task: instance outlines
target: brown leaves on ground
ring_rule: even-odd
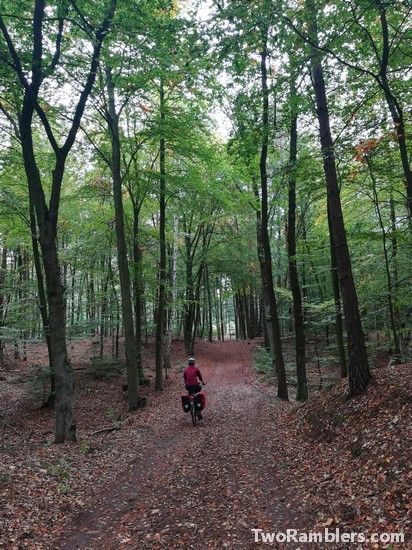
[[[332,530],[339,527],[340,531],[372,534],[405,533],[405,543],[391,545],[387,543],[365,544],[358,548],[411,548],[412,477],[411,460],[412,439],[411,434],[412,377],[411,364],[381,368],[373,371],[374,378],[366,394],[347,401],[347,384],[344,380],[334,388],[321,392],[317,398],[284,414],[279,420],[285,424],[285,475],[293,480],[296,497],[292,499],[291,506],[299,510],[310,520],[315,531],[327,527]],[[333,548],[329,543],[325,548]]]
[[[296,529],[302,532],[325,530],[360,533],[389,533],[401,531],[410,536],[411,520],[411,365],[375,369],[373,382],[365,395],[346,401],[347,386],[345,382],[323,391],[304,406],[276,401],[274,390],[252,370],[253,342],[196,343],[196,359],[206,381],[207,403],[203,421],[194,429],[188,416],[181,409],[180,398],[183,388],[182,372],[185,358],[182,342],[173,341],[172,369],[163,392],[153,392],[153,384],[142,390],[149,400],[146,408],[129,415],[121,378],[110,381],[96,380],[89,372],[90,349],[84,344],[71,350],[76,371],[76,413],[78,440],[76,444],[53,445],[54,412],[39,408],[39,402],[22,390],[33,373],[26,365],[17,364],[9,371],[0,373],[0,421],[3,434],[0,451],[0,547],[14,549],[201,549],[248,549],[268,545],[255,541],[254,528],[270,533]],[[301,544],[300,548],[411,548],[408,542],[401,544]],[[271,548],[299,548],[299,543],[272,543]],[[144,365],[153,365],[152,348],[148,348]]]

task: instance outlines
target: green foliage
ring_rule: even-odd
[[[50,466],[50,470],[52,474],[57,476],[62,479],[66,479],[69,478],[69,473],[68,471],[69,465],[65,460],[61,459],[57,465]]]
[[[61,459],[58,464],[49,467],[50,472],[60,481],[58,487],[59,493],[64,495],[70,491],[70,486],[68,485],[68,481],[70,477],[69,468],[69,464],[65,460]]]
[[[105,415],[108,420],[112,421],[117,420],[119,416],[119,412],[118,409],[114,408],[110,408],[106,411]]]
[[[172,298],[172,284],[168,280],[169,304],[181,320],[185,306],[199,304],[206,310],[206,268],[212,285],[229,303],[238,290],[260,296],[261,286],[256,247],[256,210],[259,202],[253,187],[259,175],[259,150],[262,142],[259,60],[263,37],[266,33],[269,58],[270,141],[268,164],[271,244],[280,317],[285,331],[291,326],[291,296],[288,279],[285,237],[290,116],[298,110],[298,164],[293,168],[297,187],[297,262],[303,290],[307,332],[321,333],[333,327],[336,315],[330,276],[330,247],[322,157],[318,140],[308,67],[305,14],[300,5],[251,1],[212,3],[212,20],[200,22],[170,1],[146,0],[134,4],[120,3],[101,57],[101,67],[92,100],[86,105],[83,133],[67,162],[59,215],[59,253],[66,292],[68,337],[93,337],[101,332],[111,339],[122,326],[111,176],[110,138],[105,121],[105,65],[112,66],[119,114],[123,194],[130,272],[140,283],[144,305],[143,330],[153,335],[158,291],[159,231],[159,139],[166,140],[166,237],[170,255],[174,244],[178,246],[176,296]],[[410,329],[411,231],[405,216],[403,175],[394,127],[388,119],[388,105],[376,78],[384,45],[378,3],[371,5],[364,1],[329,4],[318,14],[323,47],[331,53],[323,57],[339,172],[343,212],[365,331],[387,336],[390,325],[389,296],[393,299],[397,328],[406,343]],[[28,336],[36,341],[44,338],[39,319],[39,296],[33,266],[27,192],[16,124],[20,108],[19,89],[5,57],[0,55],[0,89],[2,113],[0,119],[0,247],[6,251],[6,266],[0,278],[1,315],[0,342],[10,348]],[[66,2],[48,7],[45,31],[44,67],[52,60],[59,15],[68,9],[55,83],[47,69],[39,100],[59,141],[65,138],[77,89],[87,70],[84,25],[76,23],[76,13]],[[411,22],[405,1],[385,4],[390,48],[387,71],[394,96],[406,114],[406,139],[410,148],[411,123],[407,107],[411,102]],[[3,2],[0,12],[10,26],[25,71],[31,62],[28,45],[32,35],[31,2]],[[37,160],[49,196],[53,154],[37,118],[32,128]],[[89,370],[98,378],[115,378],[121,371],[120,365],[109,357],[92,359]],[[30,393],[45,400],[50,373],[43,367],[30,383]],[[212,124],[216,102],[230,120],[229,139]],[[77,6],[88,22],[100,19],[101,3],[80,1]],[[190,240],[194,290],[199,287],[199,296],[188,296],[187,234]],[[256,349],[257,371],[271,372],[272,364],[266,351]],[[25,280],[17,258],[25,253],[30,280]],[[164,119],[159,107],[159,87],[165,89]],[[141,261],[134,262],[134,245],[137,239]],[[290,91],[292,81],[298,90],[294,97]],[[393,223],[390,201],[396,210]],[[384,240],[389,262],[384,261]],[[176,236],[173,219],[179,222]]]
[[[273,364],[270,352],[265,348],[261,346],[255,346],[254,353],[253,362],[253,366],[256,371],[260,374],[269,375],[273,373]]]
[[[82,442],[80,446],[80,451],[85,455],[92,453],[93,449],[91,445],[90,444],[86,442]]]
[[[46,403],[50,394],[52,372],[48,366],[40,365],[31,365],[30,370],[32,374],[29,380],[26,384],[24,392],[28,396],[37,402]]]
[[[90,374],[97,379],[102,380],[110,380],[115,379],[121,374],[123,370],[123,366],[119,362],[117,358],[109,357],[105,356],[99,357],[90,358],[90,363],[89,370]]]

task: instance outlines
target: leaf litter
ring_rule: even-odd
[[[111,380],[97,380],[88,372],[88,343],[72,350],[76,374],[75,400],[78,441],[74,444],[53,445],[54,412],[39,406],[39,400],[22,391],[22,384],[33,375],[26,364],[16,362],[0,379],[3,398],[0,404],[1,441],[0,454],[0,547],[11,549],[193,549],[250,549],[269,544],[254,541],[254,528],[266,533],[283,533],[292,528],[301,533],[331,531],[354,533],[406,533],[406,541],[400,545],[385,543],[329,544],[270,543],[269,547],[286,549],[309,548],[383,548],[402,550],[411,547],[411,364],[375,369],[373,382],[365,395],[347,401],[345,380],[318,393],[306,405],[277,401],[274,388],[252,370],[254,342],[196,343],[196,360],[207,382],[204,421],[194,428],[181,408],[182,376],[185,355],[182,341],[173,341],[172,370],[162,392],[154,392],[151,386],[142,389],[149,405],[135,413],[129,413],[122,385],[124,376]],[[145,354],[148,376],[153,379],[153,346],[148,347]]]

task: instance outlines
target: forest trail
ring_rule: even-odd
[[[293,515],[283,501],[283,489],[271,456],[271,448],[274,443],[267,428],[277,410],[270,403],[272,399],[268,387],[260,383],[251,366],[251,348],[244,342],[225,342],[206,346],[209,354],[196,353],[197,362],[206,382],[206,407],[203,420],[196,427],[192,426],[190,416],[181,410],[179,399],[183,389],[182,374],[174,372],[166,387],[139,416],[135,431],[131,431],[130,447],[137,457],[128,463],[112,465],[119,473],[112,483],[100,487],[97,496],[85,506],[84,511],[70,520],[60,537],[53,541],[52,547],[59,550],[88,549],[189,549],[230,548],[242,550],[266,545],[255,543],[253,528],[259,528],[271,533],[282,524],[293,526]]]

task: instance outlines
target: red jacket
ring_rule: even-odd
[[[198,378],[203,383],[203,379],[201,374],[199,370],[196,366],[192,365],[190,365],[186,367],[184,371],[184,375],[185,385],[188,386],[198,385],[199,383]]]

